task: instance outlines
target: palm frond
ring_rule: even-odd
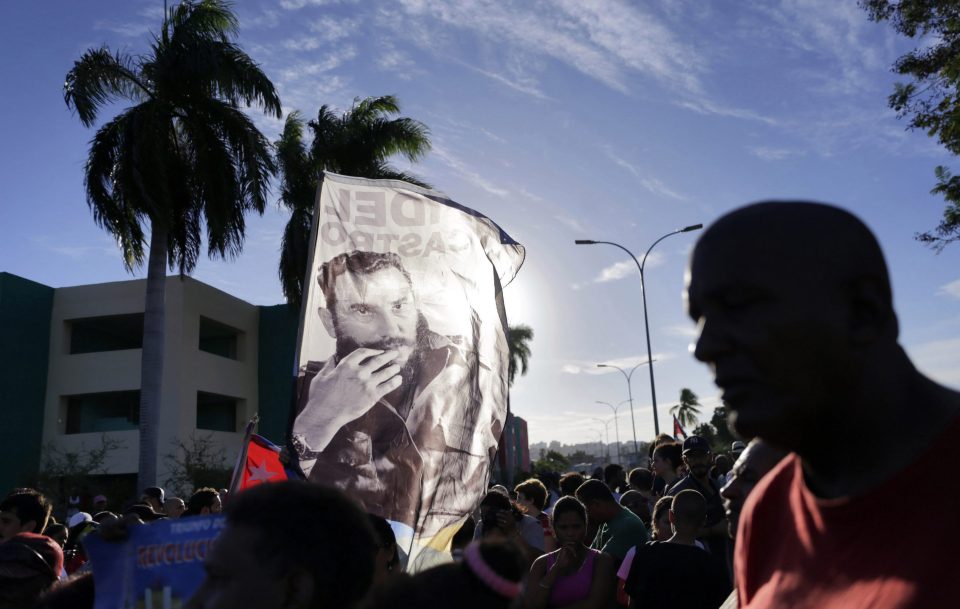
[[[137,76],[137,67],[131,57],[120,53],[112,54],[108,48],[102,47],[84,53],[67,74],[64,85],[64,100],[68,107],[76,111],[84,127],[92,126],[96,119],[97,113],[104,104],[117,98],[123,98],[139,102],[152,95],[149,85]]]
[[[313,217],[312,210],[297,208],[293,212],[285,227],[281,247],[281,255],[278,272],[285,298],[292,307],[299,308],[303,291],[303,283],[307,275],[307,258],[309,254],[309,242]]]

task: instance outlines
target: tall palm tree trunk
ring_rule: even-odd
[[[146,287],[144,318],[144,332],[141,363],[141,374],[139,428],[138,491],[142,492],[144,488],[157,485],[157,456],[165,344],[165,312],[164,307],[167,260],[167,228],[154,220],[151,224],[151,236]]]

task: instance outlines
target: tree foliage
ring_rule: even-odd
[[[960,4],[954,0],[904,0],[897,2],[886,0],[861,0],[860,4],[867,12],[870,19],[876,22],[889,21],[897,33],[920,40],[920,46],[898,58],[893,67],[895,73],[912,78],[911,82],[896,84],[887,101],[900,118],[908,120],[910,129],[921,129],[955,155],[960,155]],[[936,185],[931,192],[943,196],[947,204],[940,223],[935,229],[915,235],[917,239],[939,251],[960,238],[960,176],[955,176],[943,165],[935,168]]]
[[[675,416],[683,427],[688,429],[697,423],[700,413],[700,404],[698,398],[694,392],[687,388],[682,388],[680,394],[679,403],[670,409],[670,413]]]
[[[548,450],[545,456],[533,463],[533,469],[535,473],[539,473],[558,472],[563,473],[569,470],[571,463],[569,459],[557,451],[552,450]]]
[[[204,235],[209,257],[232,258],[240,253],[245,236],[245,213],[252,211],[263,214],[274,165],[269,143],[241,106],[258,106],[271,116],[282,117],[280,100],[271,81],[234,41],[239,25],[226,0],[186,0],[168,9],[147,53],[140,55],[115,52],[105,46],[85,51],[66,76],[63,93],[67,106],[76,112],[83,126],[93,127],[101,111],[122,103],[130,104],[98,129],[91,142],[85,169],[86,199],[96,223],[116,238],[128,271],[143,265],[148,225],[150,238],[144,313],[144,335],[141,363],[138,486],[142,488],[157,484],[159,412],[162,400],[165,324],[164,296],[167,268],[178,268],[181,275],[191,272],[200,258]]]
[[[375,179],[395,179],[425,187],[430,186],[413,175],[399,170],[389,164],[390,157],[400,155],[412,163],[421,159],[430,149],[429,131],[423,123],[406,117],[391,118],[400,112],[399,102],[393,95],[354,100],[352,108],[338,115],[327,105],[321,106],[316,118],[305,124],[298,111],[287,115],[282,136],[274,143],[275,155],[281,178],[280,203],[292,213],[283,234],[278,272],[285,297],[291,306],[299,307],[303,291],[316,193],[322,171]],[[309,128],[311,138],[308,143],[303,134]]]
[[[531,353],[530,344],[534,335],[532,328],[526,325],[521,324],[514,326],[509,326],[507,338],[509,353],[508,378],[508,384],[512,386],[518,371],[521,376],[526,374],[528,370]]]
[[[713,414],[711,418],[710,423],[715,430],[718,443],[724,446],[728,449],[730,444],[738,438],[732,431],[728,422],[728,414],[725,406],[721,405],[714,409]]]
[[[82,489],[89,485],[93,476],[104,475],[108,473],[106,464],[112,453],[125,447],[124,441],[110,437],[106,434],[102,434],[99,443],[89,448],[82,441],[77,451],[64,450],[54,445],[43,446],[40,469],[37,479],[38,488],[52,501],[59,514],[66,512],[69,496],[79,494]]]
[[[224,449],[216,445],[211,434],[192,434],[186,441],[179,439],[172,441],[173,451],[163,457],[169,473],[164,485],[183,498],[189,497],[194,490],[204,487],[223,488],[229,485],[232,470],[227,461]]]

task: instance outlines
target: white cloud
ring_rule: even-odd
[[[939,382],[955,387],[960,387],[960,338],[951,338],[933,341],[907,348],[917,368]]]
[[[433,155],[458,175],[466,180],[470,183],[495,196],[505,198],[510,194],[508,190],[499,187],[489,181],[474,171],[468,168],[466,164],[448,150],[435,142],[434,141],[432,149]]]
[[[356,32],[360,25],[360,21],[356,19],[336,19],[328,16],[324,16],[309,23],[309,29],[313,32],[317,33],[324,42],[335,42],[351,36]]]
[[[618,280],[639,273],[636,263],[631,260],[625,260],[613,264],[601,270],[597,277],[592,280],[596,283],[603,283]],[[646,261],[644,270],[658,266],[663,263],[665,259],[665,255],[660,252],[651,252]]]
[[[285,40],[282,45],[285,49],[298,52],[314,50],[320,47],[322,42],[319,37],[302,36],[304,37]]]
[[[299,10],[308,6],[313,6],[317,7],[331,5],[340,4],[342,0],[280,0],[280,6],[286,10]]]
[[[692,339],[697,337],[698,333],[696,326],[683,324],[685,325],[679,325],[669,326],[662,329],[663,333],[671,336],[675,336]]]
[[[684,200],[684,197],[666,185],[660,180],[653,177],[644,175],[639,167],[616,154],[610,146],[605,146],[604,150],[608,158],[616,165],[622,168],[637,178],[643,188],[656,195],[677,200]]]
[[[682,107],[688,109],[702,115],[713,115],[755,121],[770,125],[774,125],[779,124],[777,120],[751,110],[725,106],[711,101],[703,97],[697,99],[684,101],[678,103]]]
[[[513,80],[504,75],[468,65],[468,67],[478,73],[521,93],[540,99],[547,99],[546,95],[536,86],[536,82],[532,79],[527,78],[522,81]]]
[[[792,150],[783,148],[777,148],[761,146],[756,146],[749,148],[749,152],[760,159],[768,161],[778,161],[783,160],[798,153]]]
[[[628,356],[610,360],[598,361],[577,360],[568,362],[561,366],[561,372],[568,374],[581,374],[598,375],[607,374],[611,372],[619,374],[615,367],[623,368],[628,374],[634,367],[646,366],[647,358],[646,353],[639,355]],[[654,353],[653,358],[654,362],[659,362],[675,358],[672,353]],[[601,367],[597,364],[606,364],[606,367]]]
[[[960,279],[959,279],[941,286],[938,292],[940,294],[944,294],[955,298],[960,299]]]
[[[573,231],[581,234],[586,232],[586,228],[576,219],[565,215],[555,215],[555,219],[562,224]]]

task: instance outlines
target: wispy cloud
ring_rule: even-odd
[[[713,115],[747,120],[760,122],[769,125],[777,125],[778,121],[775,119],[752,110],[727,106],[715,103],[704,97],[692,100],[687,100],[679,102],[680,106],[703,115]]]
[[[557,215],[554,216],[557,221],[571,230],[579,234],[584,234],[587,230],[579,221],[574,218],[564,215]]]
[[[933,341],[910,347],[908,345],[908,350],[918,368],[938,381],[956,387],[960,387],[960,367],[957,356],[960,351],[960,337]]]
[[[344,3],[344,0],[280,0],[280,6],[286,10],[299,10],[309,6],[319,7],[339,4]]]
[[[611,373],[618,374],[617,367],[624,369],[628,372],[633,368],[641,365],[645,365],[648,360],[646,354],[640,354],[600,362],[580,360],[566,362],[561,366],[560,371],[565,374],[578,374],[601,375]],[[652,359],[656,362],[672,359],[676,356],[671,353],[655,353]],[[600,367],[601,363],[610,367]]]
[[[331,43],[336,42],[349,37],[356,33],[361,23],[359,19],[351,18],[341,18],[339,19],[328,16],[324,16],[309,23],[309,29],[320,37],[323,41]]]
[[[660,180],[654,177],[645,175],[638,166],[621,157],[615,153],[611,147],[607,146],[603,150],[611,161],[637,178],[643,188],[656,195],[676,200],[685,200],[685,197],[670,188]]]
[[[636,265],[632,260],[618,262],[605,268],[593,279],[594,283],[603,283],[618,280],[632,275],[639,272]],[[660,252],[652,252],[647,258],[645,265],[645,269],[655,267],[661,265],[665,260],[665,255]]]
[[[469,68],[484,76],[502,84],[516,91],[540,99],[545,99],[548,97],[536,86],[536,82],[532,79],[528,78],[523,81],[518,81],[510,78],[502,74],[467,65]]]
[[[459,158],[446,148],[434,142],[432,149],[432,154],[445,165],[466,181],[497,197],[506,198],[510,194],[508,190],[500,188],[471,169]]]
[[[784,148],[778,148],[762,146],[753,146],[748,149],[751,154],[765,161],[779,161],[800,154],[799,152]]]
[[[691,339],[696,338],[698,334],[697,328],[692,325],[685,325],[679,325],[669,326],[662,328],[663,333],[670,336],[676,336]]]
[[[937,293],[944,294],[955,298],[960,299],[960,279],[959,279],[941,286]]]

